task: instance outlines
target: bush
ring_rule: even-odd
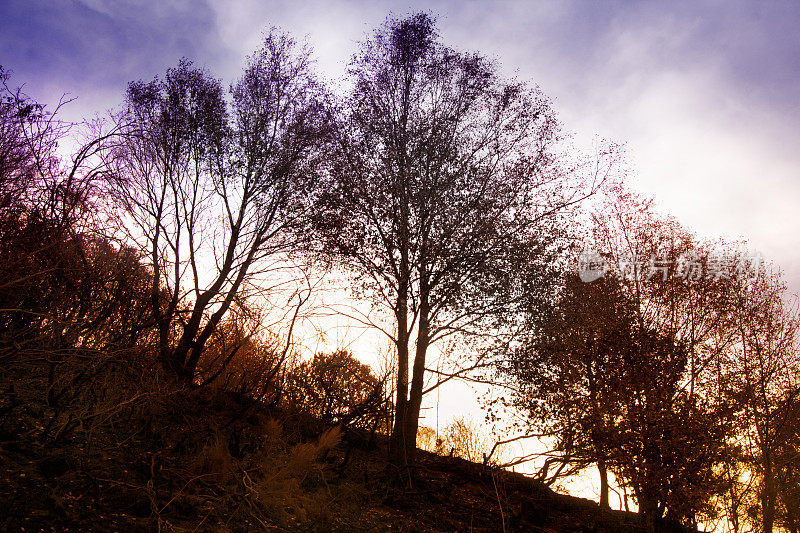
[[[290,410],[304,412],[328,426],[338,424],[368,430],[379,430],[388,433],[389,424],[390,402],[386,395],[385,387],[386,379],[375,377],[369,366],[361,363],[348,352],[341,350],[330,354],[316,354],[312,360],[302,363],[288,373],[286,384],[286,404]]]

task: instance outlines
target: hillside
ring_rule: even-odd
[[[208,391],[161,391],[157,394],[102,405],[80,422],[45,431],[41,423],[50,408],[32,402],[11,410],[0,435],[0,530],[11,531],[407,531],[639,531],[636,515],[604,511],[588,500],[558,494],[527,477],[460,460],[419,451],[418,479],[411,489],[388,484],[384,475],[386,447],[381,437],[363,431],[328,429],[302,415],[287,416],[261,405],[240,401],[225,393]],[[108,417],[102,425],[90,423],[103,415]],[[81,413],[73,413],[68,420],[77,420]]]

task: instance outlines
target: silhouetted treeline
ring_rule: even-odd
[[[538,476],[547,482],[596,466],[601,482],[601,505],[614,501],[609,491],[611,474],[617,487],[625,491],[620,500],[632,498],[650,522],[665,517],[692,526],[702,523],[739,531],[752,526],[768,532],[777,526],[796,532],[799,507],[797,470],[798,448],[798,325],[797,300],[789,297],[779,272],[739,243],[703,242],[671,218],[657,214],[649,201],[617,185],[593,209],[582,257],[596,260],[596,270],[565,274],[556,299],[531,319],[529,334],[499,367],[499,375],[509,377],[517,390],[502,402],[528,413],[527,424],[552,443],[547,464]]]

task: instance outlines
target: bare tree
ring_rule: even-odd
[[[0,68],[0,364],[0,375],[5,393],[1,409],[13,430],[27,435],[37,434],[39,439],[64,439],[86,420],[80,411],[99,388],[110,367],[124,358],[128,368],[136,368],[144,360],[135,356],[147,352],[151,320],[147,307],[141,298],[148,293],[149,274],[134,249],[112,245],[102,233],[104,226],[102,188],[105,178],[102,162],[97,156],[102,145],[115,132],[66,122],[58,113],[70,100],[63,99],[52,109],[29,98],[21,89],[8,86],[8,74]],[[10,412],[29,402],[43,406],[27,431]],[[58,147],[74,141],[76,148],[71,157]],[[85,128],[88,135],[84,142],[75,132]]]
[[[758,482],[752,486],[757,492],[757,496],[761,531],[768,533],[773,530],[777,513],[781,475],[784,470],[792,468],[792,459],[797,464],[797,458],[780,452],[792,439],[790,419],[793,415],[791,398],[797,388],[798,348],[798,330],[800,323],[796,301],[791,305],[786,298],[786,289],[779,272],[771,272],[765,268],[756,280],[741,284],[735,296],[737,303],[732,325],[738,335],[736,344],[730,352],[728,364],[731,398],[738,408],[737,433],[739,445],[743,447],[742,462]]]
[[[191,381],[204,346],[232,305],[243,305],[246,294],[255,290],[252,281],[286,256],[302,236],[295,231],[307,209],[306,195],[313,180],[323,115],[317,83],[310,72],[309,52],[284,35],[273,32],[266,37],[262,48],[249,59],[243,75],[231,88],[229,108],[220,83],[184,59],[161,80],[130,83],[124,112],[119,118],[122,130],[121,140],[110,147],[108,156],[116,177],[114,193],[122,208],[128,237],[149,260],[152,271],[151,305],[159,330],[160,356],[165,366],[180,379]]]
[[[0,67],[0,251],[3,257],[0,266],[0,336],[9,335],[5,339],[12,353],[18,353],[28,341],[48,345],[52,349],[80,344],[97,348],[121,333],[116,323],[114,333],[107,329],[115,320],[133,319],[135,304],[125,311],[113,297],[138,291],[141,274],[138,258],[127,248],[114,249],[99,232],[103,225],[101,217],[96,214],[103,201],[99,193],[105,177],[101,162],[96,156],[101,146],[115,132],[94,128],[84,145],[79,143],[71,158],[59,151],[58,147],[78,126],[61,120],[59,110],[70,101],[63,97],[52,110],[26,96],[20,89],[8,86],[9,74]],[[71,140],[80,141],[74,134]]]
[[[428,347],[447,338],[471,341],[460,346],[474,359],[485,354],[479,340],[496,340],[511,329],[506,319],[521,307],[521,279],[535,284],[552,250],[555,214],[582,199],[587,190],[572,188],[552,149],[557,140],[558,126],[546,97],[522,83],[501,81],[492,62],[476,54],[456,52],[440,43],[431,16],[416,14],[402,20],[388,19],[363,46],[351,64],[352,93],[342,104],[334,134],[329,173],[321,208],[314,220],[325,253],[338,259],[357,276],[357,292],[386,314],[394,325],[385,327],[368,315],[359,319],[381,329],[392,340],[397,352],[397,385],[394,426],[390,446],[392,464],[403,466],[413,463],[420,408],[425,388]]]

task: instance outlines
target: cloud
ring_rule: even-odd
[[[634,165],[635,182],[644,193],[654,195],[663,209],[705,237],[744,238],[785,269],[793,291],[800,291],[800,271],[796,251],[800,242],[800,219],[794,215],[796,198],[800,198],[800,159],[795,148],[800,142],[800,116],[797,96],[800,82],[800,39],[792,29],[800,19],[800,7],[790,3],[750,4],[744,2],[606,3],[560,2],[558,6],[538,2],[529,10],[523,2],[490,10],[452,8],[443,25],[443,34],[459,46],[487,51],[501,59],[509,72],[516,67],[521,78],[533,79],[554,99],[567,129],[575,131],[585,145],[595,135],[626,143]]]
[[[71,107],[71,118],[102,110],[120,102],[127,81],[159,75],[184,55],[207,67],[226,82],[232,82],[241,70],[244,57],[258,47],[263,31],[274,24],[314,45],[319,71],[330,80],[341,76],[358,42],[391,12],[400,16],[414,10],[429,10],[438,15],[443,40],[458,48],[479,51],[497,59],[506,73],[538,83],[554,100],[566,127],[587,140],[595,135],[626,143],[636,167],[637,182],[644,193],[654,194],[665,209],[702,234],[744,236],[790,270],[793,290],[800,290],[800,267],[796,258],[800,221],[794,214],[794,198],[800,197],[800,157],[794,153],[800,138],[800,36],[795,30],[800,19],[800,6],[793,2],[754,3],[743,0],[698,2],[580,2],[575,0],[526,2],[436,1],[432,2],[278,1],[221,0],[164,2],[92,0],[54,2],[9,0],[0,4],[0,47],[5,53],[2,60],[34,97],[52,102],[64,91],[80,97]]]
[[[187,3],[115,2],[96,0],[79,2],[62,0],[54,2],[9,0],[0,4],[0,18],[3,22],[0,34],[0,48],[6,52],[3,59],[4,66],[14,72],[16,80],[27,83],[27,87],[35,96],[53,102],[61,93],[68,92],[90,101],[81,107],[111,104],[106,100],[113,91],[119,100],[128,81],[139,78],[149,78],[162,72],[183,56],[212,62],[223,51],[216,46],[216,24],[213,12],[202,4]]]

